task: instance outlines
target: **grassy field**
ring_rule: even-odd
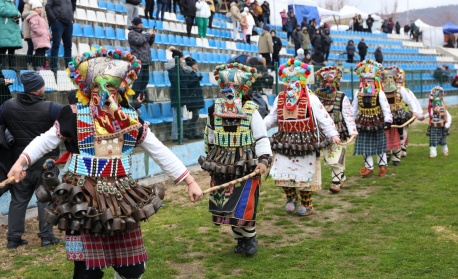
[[[448,141],[450,157],[443,157],[439,147],[437,159],[429,159],[428,139],[425,134],[426,122],[413,125],[409,130],[409,141],[408,156],[396,167],[390,165],[386,177],[380,178],[375,173],[365,179],[358,176],[359,169],[362,165],[362,157],[349,155],[347,159],[347,182],[345,188],[337,195],[331,194],[327,189],[330,182],[330,171],[328,167],[323,168],[323,190],[314,195],[315,214],[308,218],[284,213],[284,193],[279,189],[274,187],[270,178],[263,183],[260,199],[257,230],[260,250],[254,257],[249,258],[232,252],[235,242],[228,227],[217,227],[211,223],[206,200],[198,204],[187,203],[184,187],[169,187],[165,200],[166,206],[142,226],[149,258],[144,278],[458,278],[458,210],[457,179],[453,175],[458,170],[458,123],[458,108],[449,109],[455,121]],[[0,251],[0,278],[71,278],[73,264],[66,261],[64,246],[41,248],[37,235],[37,223],[35,219],[28,224],[25,238],[32,242],[27,246],[11,251],[3,247]],[[197,176],[202,188],[208,187],[208,175],[198,172]],[[1,236],[0,246],[6,247],[6,227],[0,228]],[[107,269],[105,278],[113,278],[113,269]],[[352,145],[348,154],[352,153]]]

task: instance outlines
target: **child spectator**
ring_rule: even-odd
[[[241,15],[241,19],[240,23],[242,31],[243,37],[243,42],[246,43],[247,41],[247,31],[248,27],[247,14],[246,12],[242,12]]]
[[[49,30],[49,26],[45,19],[43,18],[42,13],[42,9],[43,9],[41,1],[33,1],[31,4],[32,12],[26,19],[30,26],[30,34],[35,52],[33,65],[36,71],[43,69],[45,64],[45,51],[51,48],[50,39],[51,41],[51,35]]]

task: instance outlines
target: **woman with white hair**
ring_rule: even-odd
[[[255,21],[252,15],[249,11],[248,7],[246,7],[245,6],[244,11],[247,15],[246,17],[248,26],[246,32],[246,42],[250,44],[251,42],[251,40],[250,39],[252,34],[253,28],[255,25]]]

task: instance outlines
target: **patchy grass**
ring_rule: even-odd
[[[173,187],[169,184],[164,207],[146,223],[142,224],[145,242],[150,257],[144,278],[356,278],[458,278],[458,218],[458,197],[455,191],[457,183],[453,173],[457,171],[458,143],[456,139],[457,121],[452,125],[452,134],[448,139],[450,157],[429,158],[428,139],[425,134],[426,124],[421,122],[409,128],[409,142],[408,157],[403,158],[400,167],[389,166],[387,176],[382,179],[375,174],[367,178],[360,178],[358,174],[362,161],[361,156],[347,156],[347,181],[344,189],[337,196],[327,191],[330,180],[330,169],[323,165],[323,190],[314,195],[315,214],[307,218],[284,213],[284,195],[280,189],[275,187],[270,179],[263,181],[260,199],[257,230],[260,250],[256,256],[249,258],[232,252],[235,242],[232,238],[230,227],[217,227],[211,223],[206,201],[196,204],[188,203],[183,186]],[[72,263],[66,261],[64,247],[60,245],[41,249],[37,235],[37,220],[31,220],[27,225],[25,237],[31,244],[15,250],[0,249],[0,278],[72,278]],[[208,176],[204,173],[198,173],[197,178],[202,188],[208,187]],[[6,228],[2,226],[0,245],[6,248]],[[451,114],[458,120],[458,108],[451,108]],[[114,272],[108,268],[105,278],[111,278]],[[348,155],[353,153],[350,145]]]

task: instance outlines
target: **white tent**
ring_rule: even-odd
[[[421,33],[422,31],[422,38],[423,42],[426,46],[435,47],[443,47],[444,37],[442,26],[438,27],[429,25],[419,19],[415,21],[415,25],[420,28],[419,29]]]
[[[369,14],[361,11],[357,8],[352,6],[346,5],[338,12],[340,19],[352,19],[355,15],[356,14],[360,14],[361,16],[364,20],[364,28],[367,28],[365,21],[368,17]],[[374,25],[373,23],[372,30],[374,31],[379,29],[381,25],[381,17],[377,15],[373,14],[371,14],[371,16],[374,20]],[[334,17],[330,16],[327,17],[322,19],[322,22],[330,22],[334,21]]]

